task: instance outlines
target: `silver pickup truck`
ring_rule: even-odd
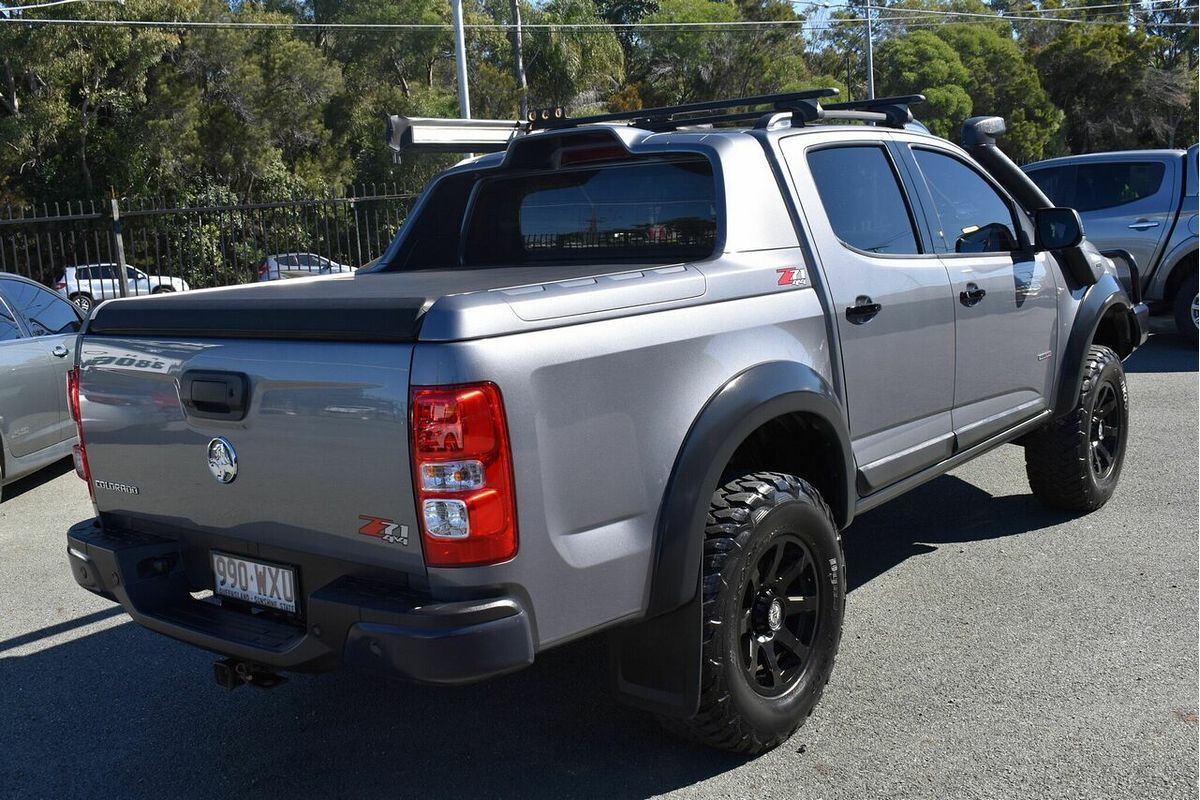
[[[1053,202],[1079,210],[1089,240],[1103,251],[1122,250],[1129,254],[1139,275],[1137,292],[1141,292],[1151,309],[1172,314],[1179,332],[1195,342],[1200,336],[1200,297],[1197,280],[1197,255],[1200,230],[1198,146],[1194,145],[1187,150],[1150,150],[1095,153],[1047,160],[1026,166],[1025,170]]]
[[[97,514],[68,532],[69,565],[81,586],[119,602],[140,625],[220,654],[215,676],[223,686],[276,684],[280,672],[354,667],[438,685],[474,681],[530,665],[539,652],[604,630],[610,638],[615,693],[689,736],[717,747],[756,754],[784,742],[813,710],[834,665],[847,597],[840,533],[859,515],[1005,442],[1024,445],[1031,490],[1048,505],[1078,513],[1101,507],[1114,492],[1128,445],[1128,400],[1121,360],[1145,340],[1146,309],[1127,298],[1108,261],[1082,239],[1078,214],[1053,205],[995,145],[1003,120],[977,117],[964,126],[965,149],[908,127],[912,97],[823,105],[829,89],[583,118],[537,111],[530,122],[504,124],[399,120],[392,130],[397,146],[469,149],[478,154],[435,178],[379,263],[354,274],[103,303],[87,323],[70,387],[81,436],[76,468],[89,483]]]

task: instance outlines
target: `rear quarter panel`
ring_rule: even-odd
[[[688,430],[710,397],[731,378],[754,364],[781,359],[808,364],[829,379],[830,361],[822,310],[815,291],[786,289],[763,295],[577,324],[476,341],[418,344],[414,352],[413,385],[494,381],[502,392],[513,450],[519,532],[519,554],[504,564],[480,568],[428,570],[431,589],[446,598],[487,585],[521,596],[534,617],[539,648],[562,642],[617,620],[637,617],[647,608],[655,522],[671,470]],[[757,276],[775,286],[778,277],[772,268]]]

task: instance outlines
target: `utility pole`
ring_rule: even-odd
[[[847,101],[853,101],[851,83],[851,61],[849,48],[847,49],[846,56],[846,73],[847,79],[846,83],[847,93]]]
[[[121,297],[128,297],[128,278],[126,271],[122,227],[120,216],[119,205],[117,197],[111,198],[110,213],[111,226],[110,233],[110,251],[115,262],[114,271],[118,290]]]
[[[509,0],[514,24],[513,35],[514,57],[517,85],[520,94],[519,103],[519,119],[528,120],[528,97],[527,84],[523,59],[523,50],[520,7],[519,6],[520,0]]]
[[[453,17],[458,91],[459,113],[462,118],[471,118],[467,71],[464,28],[462,9],[462,0],[451,0]]]
[[[866,85],[867,99],[872,101],[875,97],[873,67],[873,46],[872,11],[871,0],[866,0],[866,61],[867,81]]]

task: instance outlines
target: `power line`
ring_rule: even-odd
[[[0,24],[16,24],[50,26],[109,27],[177,29],[271,30],[453,30],[451,23],[383,23],[227,21],[86,19],[0,17]],[[866,23],[866,18],[832,18],[825,21],[815,23],[805,19],[761,21],[754,20],[720,21],[605,23],[523,23],[522,29],[569,30],[629,29],[634,30],[740,29],[751,30],[783,26],[797,28],[858,23]],[[1014,22],[1033,22],[1112,26],[1124,24],[1124,20],[1101,20],[995,14],[906,8],[902,9],[879,9],[886,13],[904,13],[905,17],[888,17],[898,21],[916,16],[931,15],[947,18],[975,18]],[[466,23],[466,29],[508,31],[516,27],[510,23]],[[1155,22],[1155,27],[1200,28],[1196,23]],[[1197,5],[1172,10],[1196,10]]]

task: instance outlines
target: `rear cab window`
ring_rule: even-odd
[[[492,170],[448,176],[430,194],[418,215],[406,229],[385,270],[409,270],[581,264],[616,264],[661,265],[706,259],[712,255],[717,245],[718,211],[717,191],[712,164],[702,156],[683,153],[632,157],[611,146],[596,149],[602,160],[591,161],[586,152],[577,154],[571,163],[553,168]]]

